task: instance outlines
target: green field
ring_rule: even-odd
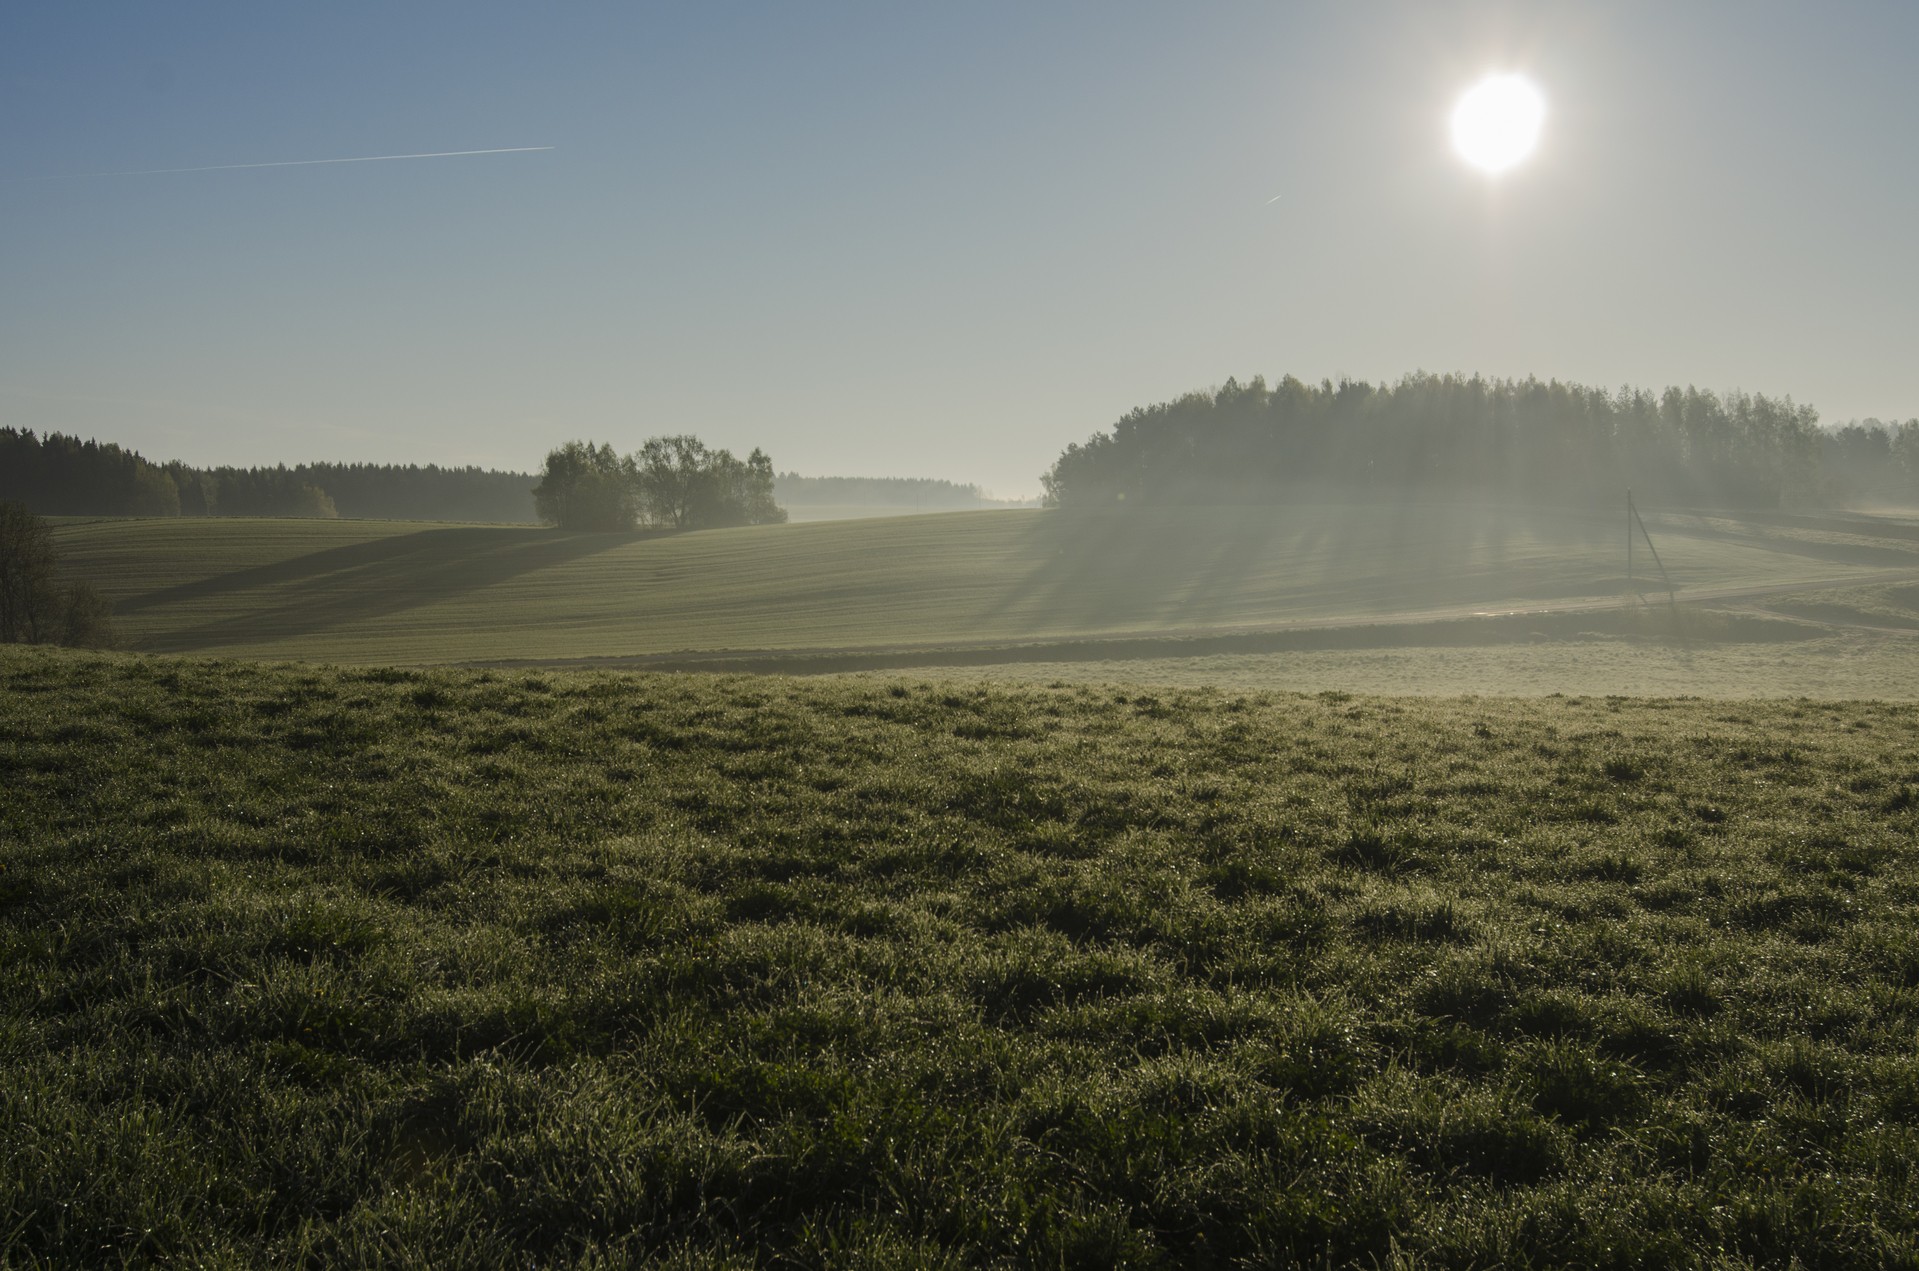
[[[1615,512],[1430,506],[1149,509],[1121,516],[1002,510],[663,535],[568,534],[548,529],[338,521],[110,520],[63,523],[58,540],[71,569],[109,594],[130,649],[369,664],[591,660],[640,666],[716,664],[808,671],[943,665],[1078,664],[1071,677],[1156,678],[1262,687],[1357,685],[1402,691],[1536,691],[1552,686],[1599,690],[1913,695],[1919,622],[1919,523],[1895,517],[1653,514],[1649,521],[1686,613],[1676,627],[1640,550],[1641,600],[1627,606],[1622,524]],[[1556,658],[1514,679],[1461,675],[1461,659],[1374,655],[1381,648],[1497,648],[1545,643]],[[1650,641],[1684,656],[1636,656]],[[1634,678],[1663,657],[1669,671]]]
[[[761,1266],[1919,1266],[1919,934],[1919,720],[1908,706],[1561,698],[1451,701],[744,677],[334,669],[5,648],[0,673],[0,1265]]]

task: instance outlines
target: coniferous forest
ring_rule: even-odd
[[[532,475],[470,467],[321,463],[294,466],[197,468],[180,462],[155,463],[115,444],[0,426],[0,500],[16,500],[42,515],[341,517],[492,522],[533,522]]]
[[[1049,505],[1072,507],[1122,503],[1258,502],[1290,497],[1548,500],[1613,497],[1628,487],[1651,503],[1756,507],[1875,499],[1902,503],[1919,499],[1919,419],[1892,428],[1874,421],[1824,433],[1812,408],[1757,394],[1717,394],[1692,388],[1604,390],[1566,382],[1417,374],[1392,383],[1237,380],[1128,413],[1109,431],[1067,447],[1043,479]]]

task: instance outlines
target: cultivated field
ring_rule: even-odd
[[[0,669],[0,1264],[371,1265],[962,1265],[1919,1266],[1919,854],[1919,720],[1906,706],[1579,699],[1433,701],[732,677],[331,669],[2,649]]]
[[[635,666],[717,666],[804,671],[984,666],[993,674],[1059,675],[1281,687],[1355,683],[1396,691],[1684,691],[1720,694],[1919,695],[1919,522],[1891,517],[1654,515],[1648,518],[1684,610],[1675,620],[1640,548],[1641,604],[1625,605],[1623,523],[1613,510],[1305,507],[1147,510],[1118,517],[1003,511],[648,536],[567,534],[545,529],[362,522],[194,520],[67,522],[59,541],[74,569],[111,595],[131,649],[371,664],[593,660]]]

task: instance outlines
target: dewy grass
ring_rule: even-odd
[[[334,670],[4,649],[0,675],[0,1263],[256,1265],[1018,1265],[1919,1266],[1918,716],[1889,705],[1554,698],[1523,702],[735,678]]]

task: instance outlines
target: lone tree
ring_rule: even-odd
[[[103,645],[110,642],[109,605],[84,583],[61,587],[56,580],[56,558],[49,524],[20,503],[0,500],[0,643],[56,643],[70,645]]]
[[[533,490],[536,511],[542,520],[568,530],[618,531],[634,528],[634,461],[617,456],[610,444],[570,441],[548,454],[540,483]]]
[[[641,506],[648,520],[656,525],[682,528],[690,528],[713,455],[698,437],[683,434],[650,438],[633,457]]]

